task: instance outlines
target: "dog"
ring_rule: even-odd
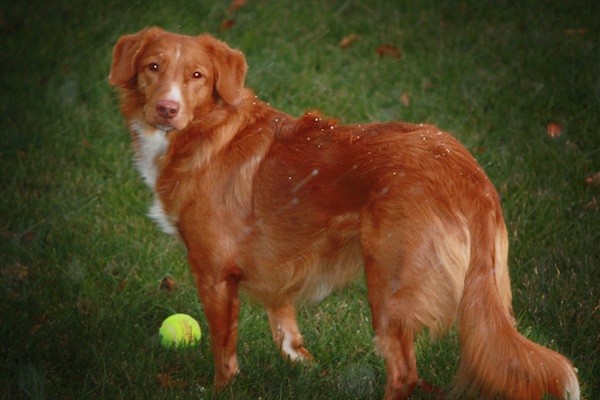
[[[312,360],[296,322],[295,304],[303,300],[320,300],[364,271],[377,352],[384,358],[387,376],[384,399],[407,399],[416,387],[429,385],[418,377],[413,340],[425,328],[434,336],[442,335],[456,323],[461,345],[459,370],[448,395],[455,398],[539,399],[546,393],[561,399],[579,400],[580,391],[575,369],[567,358],[521,336],[515,328],[507,262],[508,238],[498,193],[476,160],[453,136],[431,125],[398,122],[343,125],[312,110],[297,119],[259,100],[244,84],[247,68],[244,54],[207,34],[196,36],[179,35],[154,27],[118,39],[114,49],[109,81],[120,92],[121,110],[131,132],[138,170],[155,195],[150,214],[164,232],[180,237],[187,249],[188,258],[209,327],[215,369],[214,384],[217,391],[227,386],[238,371],[236,349],[241,289],[266,307],[271,333],[283,356],[293,361]]]

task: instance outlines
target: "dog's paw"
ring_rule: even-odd
[[[281,348],[281,352],[284,358],[288,359],[292,362],[310,362],[314,360],[311,354],[304,346],[301,339],[298,341],[290,340],[286,340],[287,338],[282,341]]]
[[[216,369],[214,379],[214,391],[217,393],[221,392],[224,389],[231,384],[236,375],[238,375],[240,371],[238,365],[237,358],[233,357],[228,362],[224,364],[222,369]]]

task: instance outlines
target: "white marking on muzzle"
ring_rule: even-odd
[[[165,100],[168,100],[178,102],[182,107],[183,103],[183,96],[180,87],[176,84],[172,84],[170,89],[166,96]]]

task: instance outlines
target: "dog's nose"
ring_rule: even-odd
[[[174,118],[178,114],[180,106],[178,102],[170,100],[161,100],[157,102],[156,109],[158,113],[162,118],[169,119]]]

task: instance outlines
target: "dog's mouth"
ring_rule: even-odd
[[[168,123],[159,123],[155,124],[155,127],[166,132],[170,131],[175,129],[175,127]]]
[[[189,123],[182,118],[167,118],[155,117],[152,122],[153,126],[166,132],[168,131],[185,129],[188,124]]]
[[[176,120],[171,118],[163,118],[159,116],[153,116],[153,117],[149,122],[155,127],[166,132],[179,129],[178,124]]]

